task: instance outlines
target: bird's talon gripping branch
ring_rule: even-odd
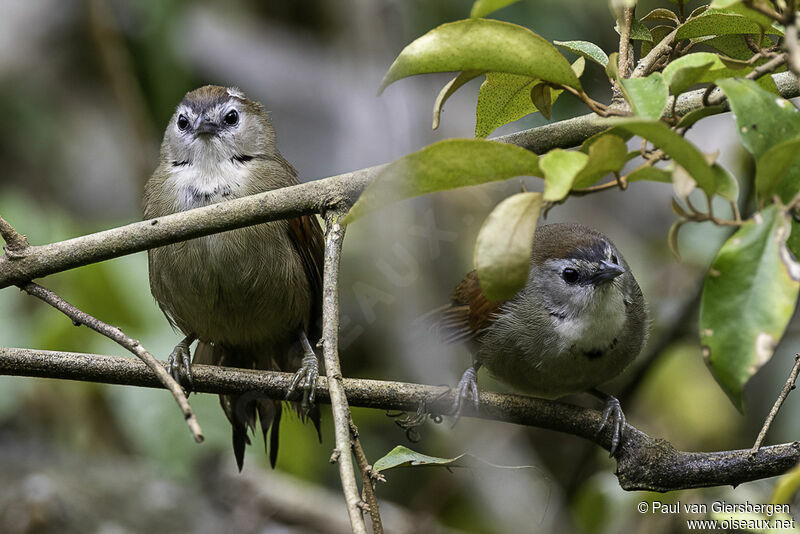
[[[479,399],[477,383],[477,372],[481,365],[478,361],[473,366],[467,369],[463,374],[456,388],[456,392],[453,404],[453,410],[452,414],[457,421],[460,417],[464,401],[471,398],[475,412],[477,413],[479,406]]]
[[[612,439],[610,450],[610,457],[614,457],[622,440],[627,422],[618,399],[610,395],[597,391],[592,393],[605,400],[605,408],[603,412],[603,419],[597,431],[598,436],[606,427],[611,427]]]
[[[193,383],[191,369],[191,356],[190,345],[196,339],[194,335],[188,335],[179,343],[175,347],[168,357],[166,368],[168,373],[181,385],[188,395],[193,389]]]
[[[305,333],[301,331],[301,342],[303,346],[304,354],[302,360],[301,367],[297,370],[287,391],[286,400],[290,399],[299,387],[303,392],[301,407],[305,414],[314,406],[316,388],[319,376],[319,365],[317,357],[312,348]]]

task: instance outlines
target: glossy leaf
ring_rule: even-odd
[[[701,189],[710,195],[716,193],[718,176],[706,160],[705,156],[691,143],[673,131],[664,123],[653,119],[623,118],[621,119],[609,119],[605,122],[610,126],[619,127],[648,140],[661,149],[690,174],[693,179]]]
[[[581,152],[558,149],[554,149],[540,157],[539,165],[545,179],[544,200],[550,202],[556,202],[562,200],[572,188],[576,178],[589,160],[589,156]]]
[[[680,21],[677,15],[672,11],[668,9],[664,8],[656,8],[651,11],[641,19],[642,21],[663,20],[669,21],[678,24]]]
[[[626,78],[621,79],[622,87],[626,98],[630,104],[636,116],[654,119],[658,119],[662,114],[666,105],[668,97],[668,89],[664,79],[661,73],[656,72],[644,78]]]
[[[787,256],[785,243],[790,227],[789,220],[774,205],[757,214],[732,235],[721,248],[706,277],[701,298],[700,329],[704,357],[714,376],[739,410],[743,410],[743,389],[745,384],[772,356],[777,345],[794,310],[799,288],[800,265]]]
[[[709,116],[712,116],[726,111],[726,108],[720,105],[715,106],[709,106],[700,108],[692,111],[683,116],[678,123],[676,127],[683,128],[691,126],[700,120]]]
[[[607,174],[620,171],[629,160],[626,142],[617,135],[608,134],[599,138],[590,145],[588,152],[589,159],[574,180],[573,188],[582,188],[591,186]]]
[[[731,68],[732,62],[725,62],[716,54],[705,52],[699,52],[686,55],[671,62],[663,71],[664,78],[669,85],[672,93],[676,95],[682,93],[697,83],[714,82],[719,79],[737,76],[743,76],[753,69],[748,66],[739,64],[737,68]]]
[[[719,81],[718,85],[728,98],[732,110],[735,116],[740,138],[745,147],[757,158],[761,157],[769,148],[784,140],[800,136],[800,114],[795,106],[787,100],[776,96],[758,86],[752,81],[744,79],[726,79]]]
[[[446,101],[456,90],[471,80],[483,74],[483,72],[477,71],[466,71],[460,73],[444,86],[440,92],[434,104],[433,115],[432,129],[437,129],[439,125],[441,112]]]
[[[394,62],[385,76],[380,88],[380,93],[391,83],[405,77],[424,73],[462,71],[502,72],[526,76],[581,89],[580,83],[567,61],[550,42],[526,28],[510,23],[487,19],[468,19],[439,26],[406,46]]]
[[[626,180],[630,183],[638,181],[650,181],[667,183],[671,183],[671,173],[668,171],[660,168],[649,166],[651,167],[644,167],[633,171],[627,175]]]
[[[778,195],[783,203],[789,203],[800,190],[800,136],[779,143],[769,148],[756,162],[755,188],[760,198],[768,200],[774,195]]]
[[[488,299],[492,301],[502,301],[508,299],[524,287],[529,273],[533,239],[543,200],[542,193],[526,192],[511,196],[499,204],[485,220],[477,238],[474,255],[474,262],[481,288]]]
[[[596,44],[586,41],[554,41],[553,43],[558,46],[592,61],[604,67],[608,64],[609,59],[606,53]]]
[[[433,144],[388,164],[365,190],[343,220],[344,224],[349,223],[366,213],[389,203],[433,192],[503,180],[518,176],[539,176],[538,155],[517,146],[498,142],[474,139],[448,139]]]
[[[473,5],[470,13],[470,17],[477,18],[483,17],[495,11],[519,1],[520,0],[476,0]]]

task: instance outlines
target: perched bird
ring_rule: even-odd
[[[265,223],[151,249],[148,255],[151,292],[170,323],[185,335],[168,359],[170,373],[191,388],[190,344],[198,339],[193,363],[296,372],[292,388],[303,387],[303,406],[295,406],[301,416],[311,418],[319,434],[319,413],[312,401],[318,373],[318,362],[311,345],[320,337],[322,267],[324,243],[321,228],[314,216]],[[144,218],[153,218],[279,188],[298,184],[295,170],[276,149],[274,131],[265,108],[233,87],[205,86],[186,94],[169,122],[161,146],[160,163],[144,188]],[[221,406],[233,426],[233,447],[238,468],[242,468],[246,443],[258,417],[266,444],[270,426],[269,457],[274,468],[277,456],[282,404],[254,392],[240,395],[220,395]]]
[[[605,400],[604,425],[610,420],[613,427],[612,456],[621,439],[625,424],[624,415],[616,398],[593,389],[621,373],[640,352],[646,341],[648,328],[647,309],[641,290],[623,257],[611,241],[600,233],[580,224],[552,224],[538,227],[534,237],[530,271],[525,287],[506,302],[491,302],[483,294],[475,271],[470,272],[455,290],[449,305],[434,311],[438,318],[436,329],[446,342],[469,342],[474,358],[474,365],[465,372],[458,385],[454,411],[459,414],[464,401],[471,397],[477,409],[477,371],[483,365],[498,379],[523,392],[539,397],[553,399],[569,394],[588,391]]]

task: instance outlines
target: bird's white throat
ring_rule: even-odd
[[[233,159],[233,152],[228,156],[227,151],[215,149],[210,146],[206,146],[194,151],[194,157],[183,164],[175,164],[170,169],[170,180],[175,191],[175,206],[177,210],[181,211],[219,202],[227,198],[239,196],[239,192],[249,179],[249,170],[245,164]]]
[[[568,345],[574,345],[577,350],[593,350],[600,349],[610,346],[618,336],[626,320],[626,307],[622,292],[612,284],[595,290],[590,298],[580,304],[572,313],[568,313],[563,317],[553,317],[555,330]]]

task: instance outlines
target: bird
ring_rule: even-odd
[[[642,292],[625,260],[612,241],[599,232],[581,224],[559,223],[538,226],[534,234],[529,274],[523,288],[507,300],[499,302],[489,300],[482,291],[477,271],[470,271],[454,290],[450,303],[431,312],[433,326],[444,342],[468,344],[473,357],[473,365],[464,372],[456,388],[453,412],[458,417],[465,401],[471,400],[478,409],[477,372],[483,366],[500,381],[521,392],[542,398],[555,399],[574,393],[589,392],[605,401],[601,430],[609,423],[612,428],[611,456],[616,453],[625,429],[625,417],[617,398],[599,391],[597,387],[617,376],[631,363],[644,347],[648,334],[648,311]]]
[[[287,399],[298,387],[303,390],[302,403],[291,403],[304,420],[311,419],[320,437],[320,413],[313,400],[320,365],[312,347],[320,339],[322,273],[324,242],[321,226],[314,215],[308,215],[222,232],[148,250],[150,291],[171,325],[185,336],[168,357],[168,370],[188,390],[192,389],[190,346],[197,339],[193,363],[254,369],[295,372]],[[143,218],[150,219],[241,197],[298,184],[297,173],[278,151],[274,129],[264,105],[252,100],[236,87],[207,85],[186,93],[169,121],[161,144],[159,164],[144,187]],[[234,454],[239,471],[243,467],[245,448],[259,420],[266,448],[269,429],[269,461],[273,468],[277,460],[282,402],[268,399],[257,392],[219,395],[221,406],[231,424]]]

